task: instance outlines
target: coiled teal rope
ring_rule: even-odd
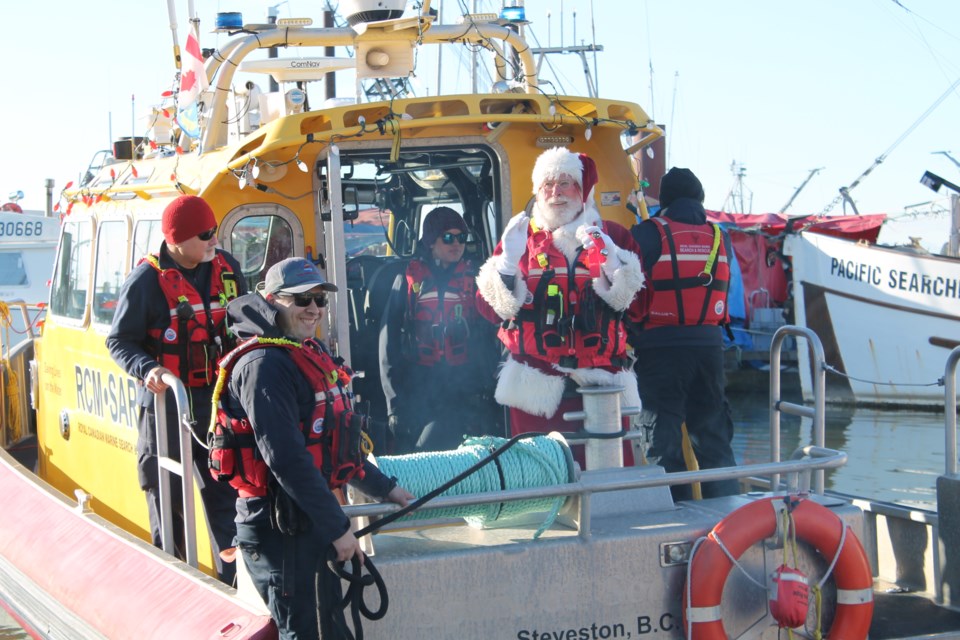
[[[571,482],[567,445],[560,439],[543,435],[519,441],[492,464],[488,464],[444,492],[443,496],[464,495],[503,490],[552,486]],[[377,458],[377,464],[384,474],[396,477],[401,485],[415,495],[424,495],[488,456],[491,450],[504,445],[505,439],[486,436],[467,439],[457,450],[381,457]],[[463,518],[473,526],[530,513],[548,511],[548,517],[533,536],[537,538],[554,523],[565,498],[545,498],[511,502],[415,511],[399,520],[406,521],[429,518]]]

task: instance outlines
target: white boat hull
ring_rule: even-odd
[[[960,260],[862,244],[817,234],[804,233],[786,237],[783,251],[792,258],[795,322],[816,332],[823,343],[827,366],[827,401],[883,405],[944,405],[944,391],[938,382],[943,376],[943,364],[951,349],[960,343]],[[804,400],[814,397],[809,353],[800,348],[798,358]]]

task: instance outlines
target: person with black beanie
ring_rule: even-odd
[[[639,246],[644,269],[653,283],[653,300],[646,318],[632,327],[631,343],[638,359],[635,366],[642,403],[641,423],[652,435],[649,461],[662,465],[667,472],[687,471],[682,449],[682,424],[686,425],[701,470],[736,465],[732,448],[733,426],[730,408],[724,392],[725,381],[722,328],[728,321],[727,292],[731,272],[727,258],[733,254],[730,239],[717,225],[708,223],[703,205],[705,195],[701,182],[690,169],[674,167],[660,180],[660,214],[633,227],[631,233]],[[737,494],[739,488],[736,480],[722,480],[703,484],[703,497],[714,497]],[[675,501],[692,497],[690,485],[671,486]]]
[[[464,256],[471,234],[461,214],[443,205],[430,211],[425,217],[416,254],[407,266],[405,274],[396,278],[381,324],[380,343],[381,381],[388,409],[388,428],[393,437],[392,453],[454,449],[462,442],[464,436],[499,432],[497,407],[493,397],[494,375],[499,356],[492,328],[476,313],[476,269]]]

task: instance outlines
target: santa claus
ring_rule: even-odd
[[[602,220],[593,197],[598,178],[593,159],[558,147],[546,151],[537,158],[532,175],[535,203],[530,214],[518,213],[508,224],[493,254],[481,268],[478,277],[478,310],[490,320],[501,324],[498,336],[510,352],[499,373],[495,397],[499,403],[510,408],[511,432],[565,430],[560,420],[562,413],[583,408],[577,386],[622,386],[621,406],[640,406],[636,380],[627,352],[625,316],[641,318],[649,303],[643,271],[631,233],[617,223]]]

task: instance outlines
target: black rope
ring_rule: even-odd
[[[344,562],[337,562],[335,550],[332,545],[328,548],[326,564],[329,571],[319,570],[317,578],[317,604],[321,637],[325,640],[329,637],[322,632],[329,628],[330,638],[337,640],[363,640],[362,616],[370,620],[379,620],[385,616],[388,606],[388,594],[385,584],[371,559],[367,557],[362,565],[357,557],[352,558],[352,573],[344,572]],[[527,432],[512,437],[497,449],[491,450],[490,455],[408,505],[355,532],[357,539],[374,532],[414,511],[460,482],[484,466],[493,462],[521,439],[546,435],[541,432]],[[375,584],[381,601],[379,609],[371,612],[365,601],[364,589]],[[559,433],[565,437],[578,440],[584,439],[587,431]],[[349,605],[355,636],[346,625],[344,611]],[[611,434],[591,434],[602,439],[622,436],[624,431]],[[341,597],[340,578],[349,582],[347,593]],[[330,607],[327,603],[337,600],[338,606]],[[369,575],[361,575],[363,567],[367,569]],[[336,576],[335,580],[330,580],[330,576]]]

